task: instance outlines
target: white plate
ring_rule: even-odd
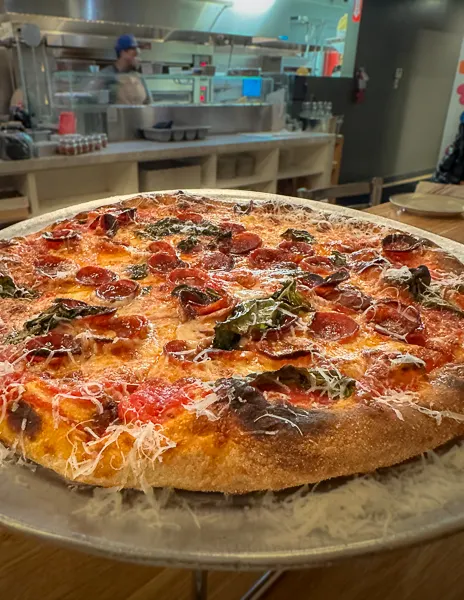
[[[464,212],[464,201],[444,196],[428,194],[414,194],[401,194],[395,195],[390,198],[390,202],[396,206],[414,214],[425,216],[448,217],[458,216]]]

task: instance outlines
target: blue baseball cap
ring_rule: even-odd
[[[115,49],[117,53],[119,53],[126,50],[138,48],[138,43],[134,36],[130,34],[124,34],[119,37],[116,43]]]

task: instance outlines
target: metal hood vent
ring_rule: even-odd
[[[276,0],[273,6],[265,13],[258,15],[249,15],[244,20],[243,15],[233,10],[231,0],[25,0],[0,0],[0,12],[4,13],[3,18],[15,22],[34,22],[44,31],[58,31],[99,35],[116,35],[120,32],[132,32],[137,36],[147,39],[165,39],[168,34],[179,36],[179,31],[187,38],[194,32],[204,32],[203,41],[211,34],[245,37],[258,36],[275,37],[288,33],[289,23],[289,0]]]

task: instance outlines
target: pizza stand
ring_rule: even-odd
[[[424,457],[374,475],[327,482],[309,489],[303,488],[273,494],[265,493],[231,497],[221,495],[158,490],[149,495],[128,491],[122,493],[85,487],[70,490],[59,477],[43,469],[4,461],[0,479],[0,524],[60,544],[127,562],[189,569],[193,571],[192,597],[196,600],[207,599],[206,572],[213,569],[268,571],[244,597],[248,600],[259,598],[284,570],[307,568],[351,557],[423,542],[464,528],[464,449],[455,444],[442,453]],[[114,202],[115,198],[60,210],[14,226],[3,232],[6,237],[28,234],[64,217],[107,203]],[[363,214],[365,218],[432,239],[448,250],[462,257],[462,245],[377,216]],[[248,192],[201,190],[202,194],[235,201],[264,201],[280,199],[288,203],[288,198]],[[360,213],[336,206],[327,209],[359,218]]]

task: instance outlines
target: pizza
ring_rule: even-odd
[[[67,481],[106,487],[143,489],[170,487],[206,492],[243,493],[261,490],[276,490],[371,471],[402,462],[454,439],[464,433],[464,264],[430,240],[358,217],[281,200],[240,202],[180,193],[142,194],[61,220],[33,234],[0,241],[0,440],[18,455],[58,473]]]

